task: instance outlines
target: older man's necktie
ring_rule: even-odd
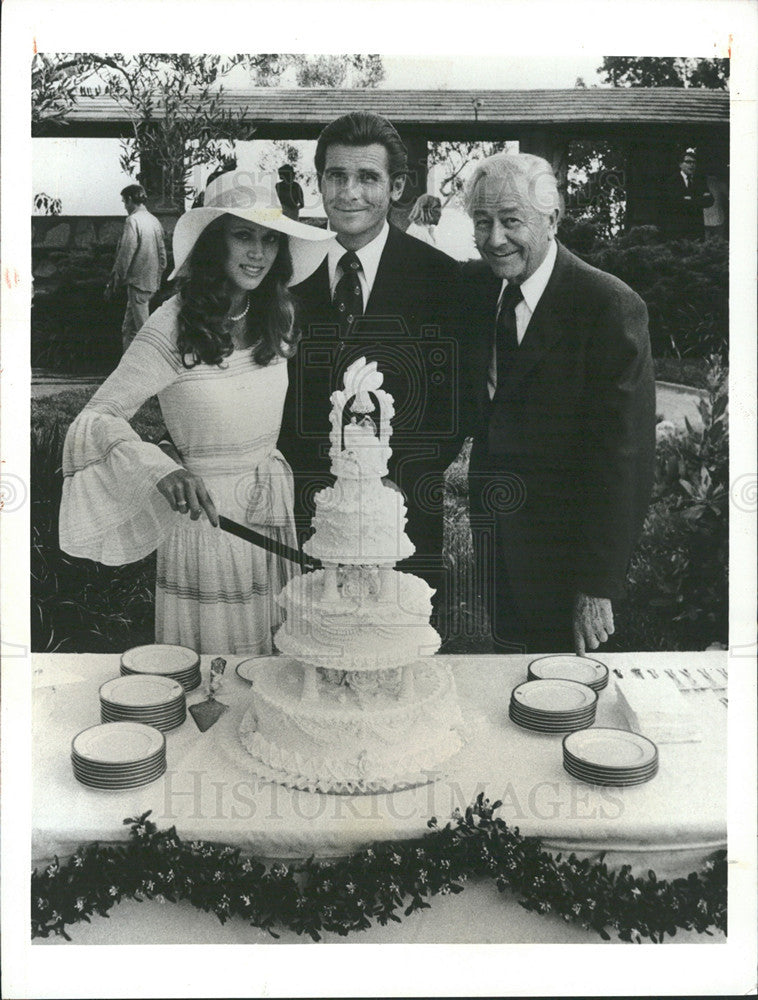
[[[344,337],[355,319],[363,314],[364,304],[359,274],[362,268],[358,257],[354,251],[348,251],[340,258],[339,265],[342,273],[335,287],[334,304],[339,320],[341,333]]]
[[[515,308],[524,299],[519,285],[509,284],[503,293],[496,323],[497,384],[500,385],[514,365],[519,347]]]

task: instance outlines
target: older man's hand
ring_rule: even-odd
[[[575,652],[579,655],[584,655],[587,649],[594,650],[602,643],[607,641],[608,637],[614,633],[614,625],[611,599],[594,597],[581,593],[577,593],[574,599],[573,614],[573,629]]]

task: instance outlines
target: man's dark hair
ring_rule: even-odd
[[[145,204],[147,200],[147,195],[144,188],[138,184],[132,184],[125,187],[120,193],[122,198],[127,198],[137,204]]]
[[[404,176],[408,172],[407,150],[395,127],[382,116],[368,112],[353,112],[340,117],[325,127],[318,138],[314,160],[319,183],[325,167],[327,147],[334,145],[363,146],[381,144],[387,151],[390,176],[392,180],[399,176]]]

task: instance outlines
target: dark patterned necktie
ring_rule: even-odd
[[[334,304],[338,316],[342,337],[346,334],[355,319],[363,314],[364,304],[359,274],[362,269],[360,261],[354,251],[348,251],[340,258],[339,265],[342,273],[335,287]]]
[[[500,385],[513,365],[519,348],[515,308],[524,299],[519,285],[509,284],[504,291],[496,323],[497,384]]]

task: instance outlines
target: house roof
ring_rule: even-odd
[[[366,110],[380,113],[397,125],[445,124],[470,126],[474,123],[499,123],[541,126],[564,123],[583,124],[643,125],[648,124],[723,125],[729,122],[729,92],[692,88],[584,88],[544,90],[465,90],[303,89],[251,88],[224,92],[221,101],[223,107],[235,113],[247,109],[246,119],[262,124],[282,125],[290,123],[313,127],[320,126],[349,111]],[[73,126],[115,124],[128,121],[128,114],[107,96],[80,98],[66,119]]]

